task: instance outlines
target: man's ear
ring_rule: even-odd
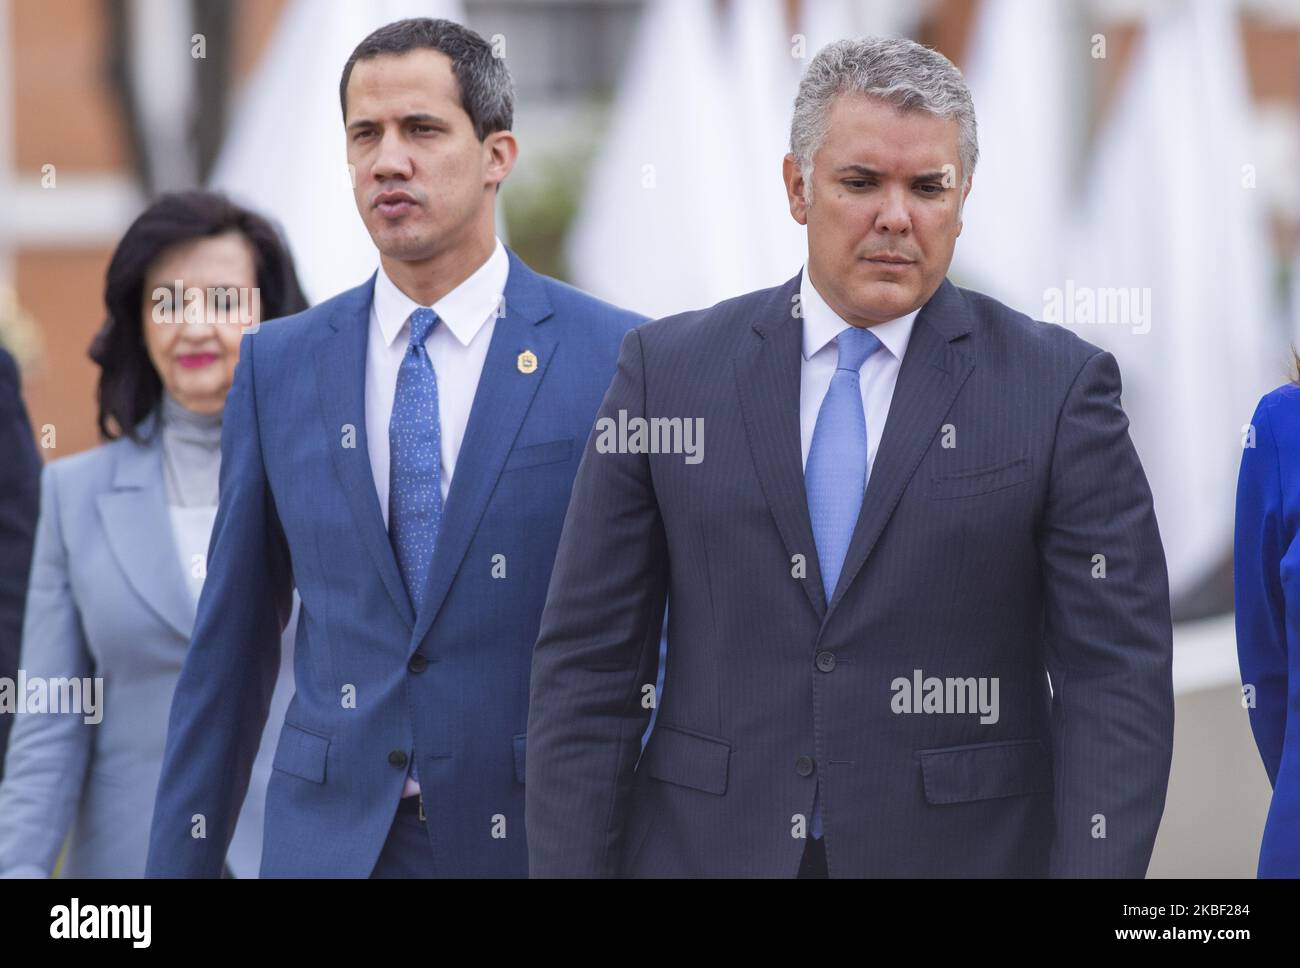
[[[783,176],[786,186],[789,206],[792,217],[801,225],[807,225],[807,211],[809,204],[807,198],[809,186],[805,179],[798,163],[792,154],[787,154],[783,161]]]
[[[487,159],[486,184],[498,187],[512,171],[518,155],[518,142],[511,131],[499,131],[489,134],[482,142]]]
[[[957,236],[960,236],[964,223],[962,216],[964,209],[964,205],[971,190],[973,183],[973,174],[967,178],[963,191],[959,208]]]

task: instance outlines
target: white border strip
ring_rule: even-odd
[[[142,194],[133,180],[126,175],[67,173],[56,170],[55,188],[42,188],[40,172],[27,173],[20,181],[10,170],[7,184],[0,184],[0,197],[4,198],[5,218],[0,223],[0,252],[23,246],[67,248],[82,245],[114,245],[145,204]],[[0,180],[6,174],[0,169]]]

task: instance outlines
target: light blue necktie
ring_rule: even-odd
[[[389,430],[390,459],[389,534],[414,612],[419,613],[439,531],[442,508],[440,477],[440,425],[437,380],[424,343],[439,317],[429,308],[418,308],[409,316],[410,334],[408,347],[399,368]]]
[[[850,326],[837,336],[838,363],[819,411],[805,469],[805,483],[813,532],[827,605],[832,599],[864,498],[867,464],[867,431],[860,387],[860,369],[865,360],[883,344],[869,329]],[[823,835],[818,782],[810,828],[811,837],[819,840]]]

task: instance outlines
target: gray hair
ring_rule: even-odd
[[[959,150],[963,184],[972,176],[978,157],[976,121],[971,94],[960,72],[944,55],[909,39],[872,37],[859,40],[841,40],[825,46],[814,58],[799,84],[791,127],[790,149],[805,179],[807,196],[810,201],[813,157],[826,139],[828,114],[834,100],[842,94],[851,93],[882,99],[904,112],[923,111],[944,119],[957,119],[959,130]]]

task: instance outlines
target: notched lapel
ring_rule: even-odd
[[[804,483],[800,434],[800,402],[802,327],[792,313],[792,296],[798,292],[801,275],[778,288],[754,325],[747,347],[736,357],[735,372],[748,441],[760,483],[789,556],[801,555],[806,563],[806,576],[801,583],[819,620],[824,616],[826,605]]]
[[[315,352],[317,386],[324,439],[344,489],[355,524],[388,593],[407,625],[413,624],[415,618],[384,523],[369,457],[364,398],[367,343],[374,278],[366,284],[342,295],[328,322],[329,331],[324,333]],[[345,425],[355,429],[354,447],[342,447]]]
[[[415,623],[410,649],[416,649],[435,620],[482,518],[505,463],[537,393],[551,367],[559,342],[555,327],[545,323],[553,312],[541,278],[524,264],[513,252],[509,252],[510,267],[504,296],[475,395],[444,510],[421,609]],[[532,358],[519,359],[523,353],[531,353]]]
[[[144,432],[151,433],[150,442],[145,448],[123,440],[115,460],[113,490],[99,495],[96,504],[109,547],[128,583],[149,609],[188,642],[193,632],[194,606],[187,583],[181,571],[183,565],[176,551],[163,480],[160,433],[152,433],[152,426]]]
[[[946,279],[919,313],[897,379],[885,427],[841,574],[825,618],[830,617],[870,554],[958,394],[975,365],[970,352],[953,344],[971,331],[971,320],[960,292]]]

